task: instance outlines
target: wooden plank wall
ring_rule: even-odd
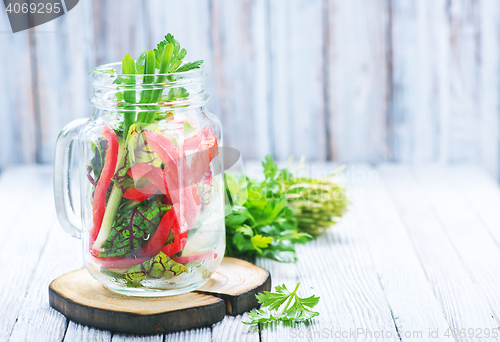
[[[499,172],[500,40],[500,2],[496,0],[296,0],[81,0],[77,7],[64,16],[34,29],[15,34],[10,34],[6,13],[0,13],[0,114],[3,125],[0,137],[0,168],[17,163],[52,163],[54,143],[60,129],[72,119],[89,116],[92,110],[88,102],[90,88],[86,74],[96,65],[119,60],[128,52],[136,57],[144,48],[151,48],[168,32],[172,32],[188,50],[189,59],[205,59],[209,73],[208,86],[211,97],[208,107],[222,119],[226,146],[237,147],[246,159],[262,158],[267,152],[280,159],[304,155],[310,160],[361,161],[375,163],[384,161],[456,163],[465,161],[479,163],[498,179]]]

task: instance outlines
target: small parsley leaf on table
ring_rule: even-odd
[[[250,325],[262,323],[268,323],[280,321],[284,321],[305,322],[319,315],[319,313],[311,310],[311,309],[318,304],[320,297],[313,295],[306,298],[302,298],[297,295],[297,291],[300,284],[299,282],[292,293],[289,291],[284,284],[275,287],[275,292],[266,291],[255,295],[262,307],[268,307],[270,311],[278,311],[281,306],[286,305],[281,314],[277,312],[273,313],[267,312],[261,309],[249,312],[250,320],[249,322],[242,322]]]

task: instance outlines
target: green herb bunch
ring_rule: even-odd
[[[279,169],[273,160],[271,156],[267,156],[262,164],[264,169],[264,180],[260,181],[247,178],[248,200],[242,205],[233,207],[233,212],[226,217],[226,255],[251,258],[256,256],[269,258],[284,262],[296,262],[295,244],[309,241],[335,223],[335,218],[343,215],[347,210],[348,200],[345,195],[345,189],[331,181],[331,176],[320,179],[295,176],[299,170],[292,172],[285,168]],[[228,195],[241,193],[241,182],[234,182],[230,174],[226,174]]]
[[[342,217],[346,213],[349,202],[345,192],[345,188],[334,182],[333,179],[344,167],[338,169],[330,175],[320,178],[296,177],[295,175],[305,166],[302,159],[297,170],[292,173],[285,169],[280,170],[282,177],[282,185],[284,189],[284,193],[290,207],[297,217],[299,231],[305,232],[312,235],[317,236],[336,223],[336,218]]]

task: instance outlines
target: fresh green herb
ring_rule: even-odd
[[[140,288],[140,282],[146,278],[146,277],[167,279],[189,271],[185,266],[172,260],[165,253],[161,252],[159,254],[147,261],[141,264],[135,266],[126,271],[122,276],[128,282]]]
[[[200,66],[203,62],[202,60],[198,60],[200,61],[189,62],[182,65],[177,69],[176,68],[176,72],[183,72],[199,68]]]
[[[326,179],[298,178],[287,169],[279,169],[270,156],[266,156],[263,166],[265,179],[261,181],[247,179],[247,189],[229,173],[225,173],[226,189],[233,205],[232,212],[226,218],[226,256],[252,257],[256,256],[269,258],[284,262],[292,262],[296,260],[294,244],[308,241],[335,223],[335,218],[341,216],[346,212],[348,201],[345,195],[345,189]],[[240,194],[246,191],[248,195],[248,199],[242,203],[238,199],[246,197]]]
[[[101,257],[128,257],[135,253],[147,243],[148,239],[155,231],[159,224],[161,219],[170,206],[162,205],[156,198],[145,202],[141,202],[142,204],[122,214],[117,214],[110,233],[106,240],[101,247],[105,250],[98,255]]]
[[[151,149],[147,143],[145,136],[145,131],[151,131],[158,132],[159,130],[157,126],[152,126],[142,123],[136,123],[131,126],[126,140],[123,146],[123,150],[122,157],[120,161],[113,180],[116,185],[121,188],[122,193],[128,188],[125,184],[126,180],[131,178],[126,174],[134,164],[142,163],[160,167],[161,163],[161,159]]]
[[[299,231],[305,232],[312,235],[317,236],[336,223],[336,218],[342,217],[346,213],[349,202],[345,188],[337,184],[332,180],[344,167],[340,167],[328,176],[320,178],[298,177],[295,175],[305,167],[304,160],[301,160],[297,169],[293,173],[286,168],[279,170],[270,156],[266,156],[266,161],[264,164],[265,173],[273,175],[278,181],[288,202],[288,206],[292,209],[297,218]],[[293,158],[289,158],[289,164],[291,164]]]
[[[249,312],[250,321],[242,323],[252,325],[262,323],[269,323],[278,321],[301,322],[305,322],[319,315],[319,313],[311,310],[311,309],[318,304],[320,297],[313,295],[306,298],[302,298],[297,295],[297,291],[300,283],[298,283],[293,292],[289,292],[285,285],[279,285],[275,287],[275,292],[270,292],[266,291],[262,293],[257,294],[256,297],[263,307],[267,307],[272,311],[278,311],[275,313],[269,313],[261,309]],[[279,313],[279,308],[285,304],[285,308]]]
[[[188,97],[190,95],[189,94],[185,88],[180,87],[178,88],[171,88],[166,98],[166,101],[172,101],[184,99]]]
[[[181,66],[183,60],[187,53],[186,49],[180,47],[180,43],[175,39],[173,35],[169,34],[165,36],[165,40],[159,43],[154,51],[156,56],[156,68],[164,71],[159,73],[171,73],[175,72],[188,71],[194,69],[199,68],[203,61],[198,61],[187,63]],[[161,68],[164,58],[164,52],[169,44],[173,47],[169,51],[167,57],[170,57],[168,68]]]
[[[115,70],[113,69],[109,69],[97,67],[93,69],[86,75],[89,75],[95,72],[99,71],[105,73],[111,74],[115,73]]]
[[[91,148],[93,153],[93,157],[90,161],[88,168],[89,175],[90,177],[90,172],[93,172],[93,179],[96,183],[99,179],[104,165],[105,159],[106,143],[106,139],[100,139],[97,143],[91,142]]]

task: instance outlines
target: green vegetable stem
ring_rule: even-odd
[[[124,215],[117,215],[125,191],[134,185],[132,181],[127,181],[127,172],[136,163],[144,163],[146,157],[148,164],[159,166],[160,160],[145,144],[145,138],[141,135],[148,124],[154,122],[156,118],[163,118],[158,112],[163,96],[163,92],[175,78],[165,75],[199,68],[203,61],[198,61],[182,64],[187,53],[186,49],[181,49],[179,42],[169,33],[163,41],[158,44],[156,49],[142,52],[136,61],[127,53],[122,60],[122,76],[118,77],[114,83],[118,84],[118,88],[123,88],[123,96],[124,104],[117,103],[117,112],[123,113],[123,131],[120,138],[121,142],[118,160],[118,168],[113,180],[113,185],[105,209],[101,226],[93,247],[102,252],[103,244],[107,243],[108,250],[112,247],[114,255],[127,252],[121,246],[123,238],[115,232],[110,238],[113,226],[127,221],[133,227],[133,219]],[[186,97],[190,94],[183,88],[171,88],[166,98],[167,101],[175,101]],[[144,232],[149,232],[146,226],[138,230],[130,230],[125,233],[139,240]],[[138,104],[136,94],[138,75],[144,75]],[[99,172],[97,158],[92,165]],[[117,93],[117,98],[121,98],[121,93]],[[96,68],[91,73],[100,70]],[[161,74],[156,76],[157,70]],[[139,107],[139,115],[136,114]],[[140,210],[136,208],[132,212]]]
[[[136,114],[135,110],[136,96],[136,91],[128,89],[133,88],[136,82],[135,76],[131,76],[136,74],[135,63],[132,57],[128,54],[122,59],[122,73],[128,75],[132,75],[125,78],[126,89],[124,92],[124,99],[127,103],[125,108],[130,110],[124,112],[124,131],[123,135],[127,136],[130,125],[134,123]]]

